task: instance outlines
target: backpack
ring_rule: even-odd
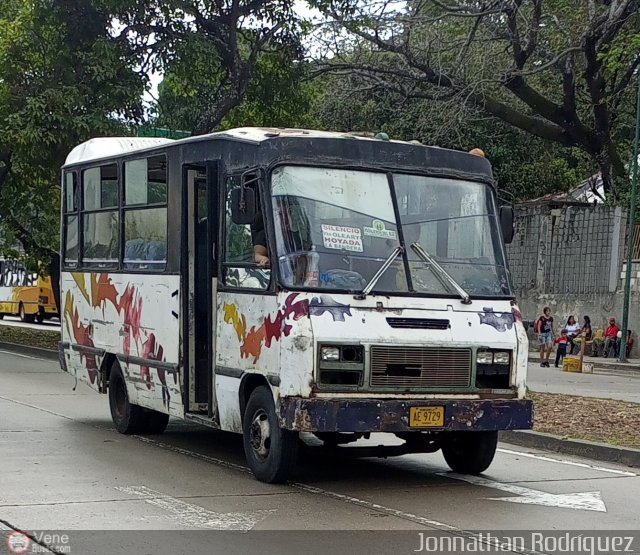
[[[535,321],[534,326],[534,332],[539,333],[541,333],[542,329],[542,318],[540,317]]]

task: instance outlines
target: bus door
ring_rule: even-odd
[[[217,165],[213,163],[185,165],[183,173],[185,183],[186,199],[184,216],[186,221],[182,229],[187,229],[186,246],[186,267],[182,267],[186,274],[185,284],[188,288],[185,295],[186,305],[184,313],[187,315],[183,330],[185,367],[186,412],[197,413],[217,421],[214,380],[215,338],[217,274],[216,266],[217,240],[217,188],[218,178]]]

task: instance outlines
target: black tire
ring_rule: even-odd
[[[153,410],[147,409],[144,415],[146,419],[144,433],[149,434],[162,434],[166,430],[169,420],[169,415]]]
[[[117,361],[113,363],[109,379],[109,390],[108,390],[110,409],[113,422],[118,432],[124,434],[137,434],[146,432],[147,422],[147,415],[142,407],[130,403],[123,374]]]
[[[243,442],[247,462],[255,477],[260,481],[268,483],[280,483],[285,481],[293,470],[297,461],[298,445],[298,433],[280,428],[271,391],[268,386],[259,386],[251,393],[245,409],[243,421]]]
[[[23,303],[19,303],[19,317],[22,322],[27,323],[33,323],[35,320],[35,314],[26,314],[26,312]]]
[[[480,431],[476,432],[449,432],[444,434],[442,440],[442,452],[447,463],[454,472],[461,474],[479,474],[485,471],[491,464],[496,452],[498,437],[498,431]]]

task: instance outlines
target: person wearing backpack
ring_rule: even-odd
[[[540,367],[550,367],[549,362],[549,358],[553,344],[553,319],[550,307],[545,307],[543,310],[543,314],[537,319],[533,330],[538,334],[538,338],[540,353]]]

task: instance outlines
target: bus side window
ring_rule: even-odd
[[[124,246],[123,269],[130,270],[162,271],[166,268],[167,248],[167,164],[165,155],[127,161],[124,165]]]
[[[233,222],[231,208],[231,192],[240,186],[240,176],[231,176],[226,179],[225,232],[223,267],[223,282],[225,286],[239,288],[267,289],[270,281],[270,270],[266,268],[259,268],[254,257],[254,242],[259,236],[266,244],[266,236],[264,229],[263,211],[259,209],[257,219],[253,226],[249,224],[237,224]]]
[[[68,171],[64,177],[64,214],[63,227],[64,255],[63,262],[65,267],[74,268],[78,267],[79,241],[78,194],[78,184],[77,173],[74,171]]]
[[[119,234],[118,167],[116,163],[93,167],[82,172],[82,209],[81,214],[82,236],[82,262],[84,266],[102,268],[116,268],[118,264],[120,239]]]

